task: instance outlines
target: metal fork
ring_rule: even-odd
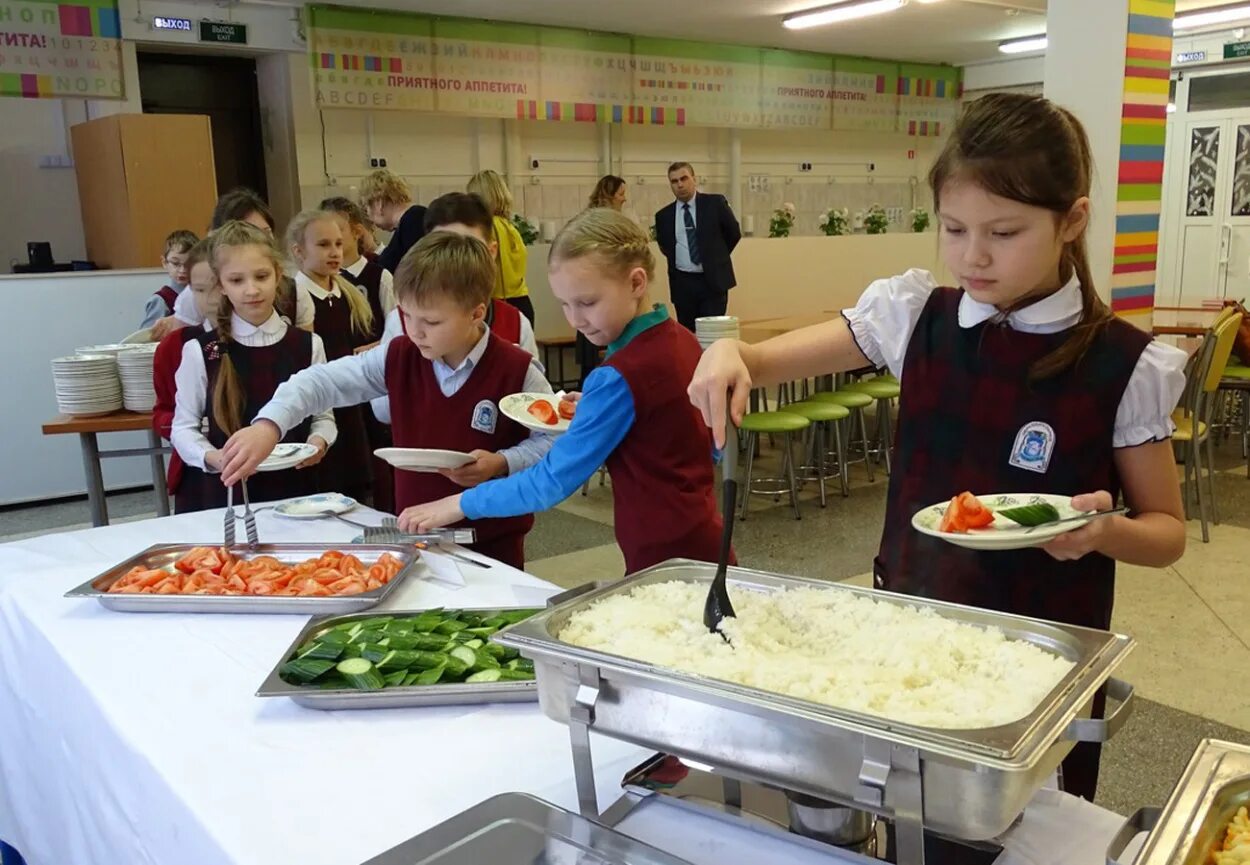
[[[227,487],[227,502],[224,516],[223,531],[224,546],[227,548],[232,547],[235,543],[235,515],[233,503],[233,486]]]
[[[258,535],[255,515],[250,506],[249,496],[246,478],[241,483],[245,509],[243,517],[249,546],[253,548],[257,546],[258,542]]]

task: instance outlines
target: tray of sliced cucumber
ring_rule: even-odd
[[[316,618],[301,631],[259,688],[258,697],[286,697],[305,707],[324,710],[404,707],[499,702],[538,701],[533,663],[490,639],[496,633],[540,611],[535,608],[436,609],[368,613]]]

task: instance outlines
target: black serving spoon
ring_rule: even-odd
[[[712,633],[720,633],[727,643],[731,641],[720,629],[721,621],[727,617],[737,617],[728,594],[726,582],[732,539],[737,492],[736,476],[738,456],[738,444],[737,433],[726,407],[726,438],[723,453],[723,495],[722,510],[723,526],[720,551],[717,569],[706,599],[703,616],[703,623]]]

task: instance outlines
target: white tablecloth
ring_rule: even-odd
[[[38,538],[0,547],[0,837],[20,850],[31,865],[172,865],[354,865],[497,793],[520,790],[576,811],[567,730],[543,716],[536,704],[326,712],[303,709],[286,700],[255,698],[258,685],[306,620],[299,616],[132,614],[108,612],[93,601],[63,599],[62,593],[152,543],[209,540],[220,536],[220,510]],[[1122,818],[1073,798],[1043,791],[1013,835],[1004,865],[1097,865]],[[830,863],[839,858],[773,842],[763,848],[752,834],[666,806],[647,806],[626,820],[621,829],[701,865],[761,862]],[[556,589],[532,576],[497,563],[489,570],[464,567],[465,586],[412,577],[387,604],[388,608],[534,604]],[[312,540],[347,543],[355,530],[334,521],[295,522],[264,512],[258,516],[261,540]],[[619,796],[619,778],[648,752],[600,737],[594,743],[602,807]]]

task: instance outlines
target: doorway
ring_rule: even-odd
[[[263,198],[267,198],[267,191],[255,59],[204,54],[175,54],[139,52],[138,65],[143,112],[157,114],[204,114],[210,118],[217,186],[220,193],[242,185],[253,189]]]

